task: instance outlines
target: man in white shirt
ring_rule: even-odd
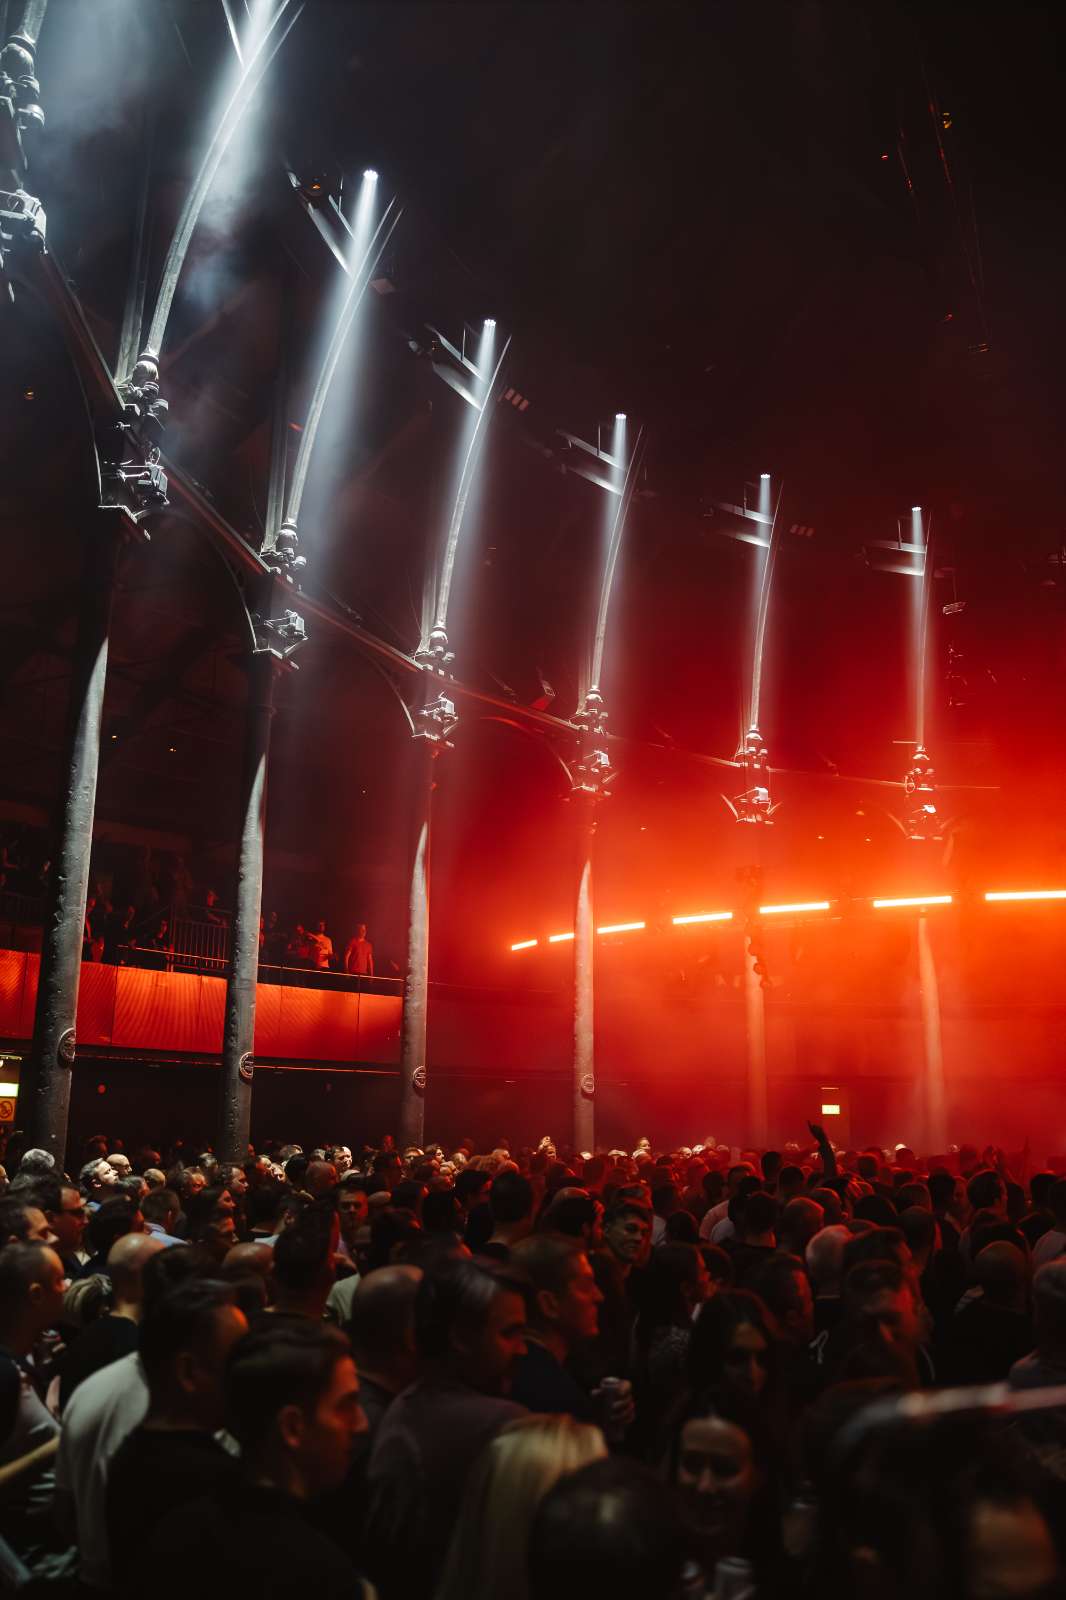
[[[747,1177],[758,1176],[751,1163],[741,1162],[729,1169],[727,1176],[726,1198],[720,1203],[706,1212],[700,1224],[700,1239],[705,1242],[717,1242],[713,1237],[715,1229],[719,1223],[728,1222],[728,1210],[729,1202],[737,1192],[742,1181]]]
[[[311,948],[314,967],[318,970],[328,970],[334,954],[334,949],[331,937],[326,933],[326,920],[319,920],[315,931],[307,935]]]
[[[65,1409],[56,1468],[55,1518],[62,1533],[76,1542],[79,1550],[79,1579],[91,1588],[109,1592],[111,1583],[105,1511],[108,1470],[118,1448],[143,1420],[147,1410],[148,1391],[139,1356],[134,1352],[101,1369],[78,1386]]]

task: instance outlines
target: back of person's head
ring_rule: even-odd
[[[529,1543],[529,1600],[587,1600],[590,1595],[610,1596],[610,1600],[673,1600],[680,1591],[685,1542],[671,1489],[647,1469],[628,1459],[597,1460],[560,1479],[542,1500],[533,1521]]]
[[[733,1286],[735,1278],[734,1264],[730,1256],[721,1246],[701,1243],[700,1252],[712,1283],[716,1289]]]
[[[982,1213],[980,1222],[971,1226],[971,1258],[990,1244],[997,1242],[1004,1242],[1012,1244],[1028,1259],[1030,1252],[1030,1247],[1024,1232],[1001,1216],[994,1213]]]
[[[699,1245],[699,1229],[695,1218],[691,1212],[682,1209],[675,1212],[665,1220],[664,1241],[695,1246]]]
[[[89,1220],[86,1236],[91,1253],[106,1258],[116,1240],[134,1229],[139,1210],[130,1199],[124,1196],[119,1196],[104,1201]]]
[[[295,1224],[280,1233],[275,1244],[273,1266],[275,1282],[280,1295],[299,1295],[311,1293],[329,1285],[333,1281],[334,1271],[332,1259],[332,1215],[325,1210],[312,1207],[306,1210]]]
[[[434,1600],[472,1600],[479,1596],[503,1596],[519,1600],[528,1594],[527,1552],[531,1523],[544,1496],[560,1479],[607,1454],[600,1429],[577,1421],[569,1415],[534,1415],[507,1424],[483,1450],[468,1478],[443,1577]]]
[[[822,1209],[824,1226],[834,1226],[842,1223],[846,1214],[842,1190],[846,1193],[848,1181],[846,1177],[842,1179],[834,1179],[831,1183],[824,1183],[809,1190],[807,1198],[819,1205]]]
[[[1049,1171],[1042,1171],[1032,1175],[1030,1182],[1030,1197],[1033,1208],[1050,1209],[1050,1192],[1056,1181],[1056,1175]]]
[[[863,1195],[854,1205],[854,1216],[859,1219],[870,1222],[876,1227],[891,1227],[895,1225],[898,1214],[894,1206],[881,1194]]]
[[[1047,1203],[1053,1214],[1057,1227],[1066,1228],[1066,1178],[1059,1178],[1050,1185],[1047,1191]]]
[[[608,1158],[601,1154],[594,1154],[584,1163],[583,1172],[583,1179],[586,1186],[592,1188],[600,1184],[604,1178],[609,1166]]]
[[[777,1179],[777,1189],[780,1200],[786,1202],[797,1195],[802,1191],[805,1180],[802,1168],[792,1163],[781,1166]]]
[[[50,1152],[37,1148],[33,1148],[24,1153],[19,1163],[18,1170],[18,1175],[43,1176],[51,1174],[55,1167],[55,1158]]]
[[[915,1205],[902,1211],[898,1219],[898,1226],[915,1260],[921,1264],[923,1268],[932,1254],[936,1242],[937,1222],[932,1210],[924,1206]]]
[[[1038,1345],[1045,1353],[1062,1352],[1066,1347],[1066,1258],[1059,1258],[1041,1265],[1034,1275],[1032,1289],[1034,1313]]]
[[[761,1169],[764,1180],[771,1183],[776,1179],[782,1168],[783,1159],[780,1153],[769,1149],[763,1155],[761,1159]]]
[[[944,1210],[949,1206],[954,1198],[957,1180],[954,1174],[940,1170],[930,1174],[928,1181],[928,1187],[932,1204],[935,1210]]]
[[[1029,1261],[1016,1246],[1006,1241],[998,1241],[985,1246],[974,1259],[974,1281],[981,1288],[985,1301],[992,1305],[1019,1310],[1024,1309],[1029,1273]]]
[[[739,1224],[739,1231],[742,1238],[750,1239],[764,1236],[774,1231],[777,1217],[777,1205],[773,1197],[759,1189],[747,1197]]]
[[[872,1183],[877,1181],[880,1168],[879,1158],[871,1153],[863,1153],[858,1156],[856,1163],[856,1170],[859,1176],[867,1182]]]
[[[967,1185],[967,1194],[969,1202],[974,1211],[988,1208],[996,1209],[1001,1207],[1005,1199],[1005,1186],[1000,1174],[990,1169],[986,1169],[973,1174]]]
[[[391,1360],[399,1349],[413,1349],[415,1304],[423,1272],[417,1267],[405,1263],[381,1268],[362,1277],[352,1298],[348,1323],[346,1328],[358,1367],[374,1369]]]
[[[586,1237],[588,1230],[595,1226],[597,1215],[596,1203],[591,1196],[583,1193],[563,1194],[552,1201],[540,1215],[538,1225],[540,1229],[578,1239]]]
[[[191,1279],[205,1276],[205,1265],[200,1252],[187,1245],[171,1246],[153,1255],[144,1265],[142,1276],[142,1302],[145,1309]]]
[[[309,1159],[302,1154],[292,1155],[286,1162],[284,1169],[287,1182],[295,1189],[303,1189],[309,1163]]]
[[[918,1181],[911,1181],[899,1185],[895,1192],[895,1202],[897,1209],[901,1212],[909,1208],[915,1207],[932,1210],[932,1201],[930,1189],[926,1183]]]
[[[215,1335],[220,1311],[235,1306],[233,1287],[219,1281],[201,1277],[192,1277],[166,1293],[150,1296],[145,1305],[141,1323],[138,1349],[152,1399],[172,1390],[180,1380],[179,1365],[193,1351],[205,1359]]]
[[[235,1346],[227,1363],[224,1380],[227,1427],[240,1445],[244,1456],[252,1461],[284,1432],[279,1427],[280,1415],[290,1406],[309,1417],[329,1387],[338,1362],[352,1355],[348,1337],[330,1324],[307,1321],[280,1324],[251,1333]]]
[[[466,1167],[457,1175],[455,1183],[455,1192],[460,1203],[469,1206],[482,1192],[490,1184],[490,1174],[479,1170]]]
[[[846,1273],[843,1284],[843,1305],[846,1314],[851,1316],[862,1315],[871,1300],[886,1291],[895,1294],[910,1288],[909,1280],[903,1268],[894,1260],[882,1258],[860,1261]]]
[[[367,1269],[371,1271],[407,1259],[418,1251],[423,1238],[423,1229],[412,1211],[386,1205],[373,1215],[370,1225],[370,1245]]]
[[[797,1196],[786,1203],[781,1212],[777,1235],[783,1247],[797,1254],[804,1254],[808,1241],[822,1228],[825,1218],[824,1210],[819,1202],[809,1196]]]
[[[146,1221],[162,1226],[169,1220],[175,1219],[180,1211],[180,1201],[175,1191],[166,1187],[160,1187],[149,1191],[143,1198],[141,1206],[142,1213]]]
[[[843,1279],[846,1281],[852,1270],[860,1264],[871,1261],[890,1261],[901,1265],[908,1261],[908,1251],[903,1233],[898,1226],[875,1227],[851,1236],[845,1247],[842,1266]]]
[[[815,1296],[833,1296],[839,1294],[842,1281],[845,1250],[852,1237],[848,1228],[841,1224],[824,1227],[811,1238],[806,1248],[805,1257]]]
[[[781,1328],[787,1332],[796,1320],[803,1317],[805,1301],[809,1313],[810,1296],[803,1259],[779,1249],[760,1262],[746,1280],[746,1287],[763,1302]],[[808,1341],[813,1335],[812,1329],[807,1335]]]
[[[422,1227],[427,1235],[442,1234],[451,1234],[461,1236],[463,1229],[463,1216],[453,1190],[449,1189],[432,1190],[422,1201],[421,1213]],[[399,1187],[394,1195],[399,1193]]]
[[[114,1297],[117,1301],[140,1302],[142,1298],[143,1273],[149,1261],[166,1248],[162,1241],[147,1233],[128,1233],[119,1238],[111,1248],[107,1258],[107,1273],[111,1280]]]
[[[489,1203],[494,1222],[509,1225],[521,1223],[532,1217],[534,1201],[533,1189],[530,1180],[517,1171],[507,1170],[498,1174],[493,1180],[489,1190]]]

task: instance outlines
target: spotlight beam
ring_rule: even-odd
[[[504,345],[491,377],[485,384],[478,414],[472,430],[464,460],[446,539],[436,606],[433,617],[433,632],[446,632],[448,608],[460,536],[467,503],[471,490],[481,442],[486,431],[486,419],[490,412],[488,400],[496,384],[510,345],[509,337]],[[428,645],[428,640],[422,640],[423,648]]]
[[[641,429],[626,467],[618,505],[610,527],[593,644],[590,678],[590,692],[600,692],[609,609],[624,528],[635,491],[638,473],[643,453],[643,430]]]
[[[178,219],[165,260],[152,318],[143,349],[158,359],[179,279],[193,234],[211,186],[225,153],[267,70],[303,10],[303,0],[279,0],[278,9],[265,25],[262,36],[246,60],[242,61],[238,82],[227,103]],[[289,16],[282,28],[281,21],[287,11]]]
[[[358,264],[352,267],[350,280],[311,400],[294,467],[285,516],[285,522],[298,523],[313,448],[344,344],[373,273],[403,213],[393,201],[388,207]]]
[[[783,489],[783,484],[779,489],[770,522],[769,540],[762,566],[753,642],[751,695],[748,728],[759,728],[762,670],[766,630],[774,567],[779,546],[777,523]]]

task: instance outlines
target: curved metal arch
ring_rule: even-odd
[[[124,417],[123,402],[109,374],[106,362],[85,319],[81,305],[69,293],[61,268],[53,255],[48,250],[19,262],[17,280],[34,299],[53,315],[65,335],[60,342],[74,375],[86,418],[98,505],[103,501],[103,462],[105,454],[100,447],[101,436],[108,429],[118,429]],[[22,262],[33,259],[32,271],[26,272]]]
[[[525,740],[544,750],[561,769],[571,787],[575,781],[572,770],[549,739],[542,732],[536,732],[516,719],[497,714],[486,714],[473,719],[475,723],[496,723],[512,730],[520,735]]]
[[[229,578],[237,594],[240,604],[240,609],[247,631],[250,653],[259,647],[253,612],[249,606],[247,590],[251,581],[247,573],[240,572],[202,524],[190,511],[183,510],[170,503],[163,514],[187,525],[201,537],[201,541],[217,559]],[[267,581],[272,575],[264,568],[262,580]]]

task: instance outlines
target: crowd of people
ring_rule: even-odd
[[[0,1218],[0,1585],[159,1594],[248,1583],[264,1595],[328,1586],[330,1595],[435,1600],[630,1600],[855,1595],[861,1600],[1056,1596],[1062,1592],[1060,1507],[1066,1473],[1066,1179],[989,1147],[922,1159],[908,1148],[838,1151],[815,1124],[803,1144],[756,1153],[716,1145],[577,1154],[555,1146],[427,1149],[267,1146],[237,1166],[179,1147],[134,1155],[99,1135],[68,1174],[45,1152],[8,1146]]]

